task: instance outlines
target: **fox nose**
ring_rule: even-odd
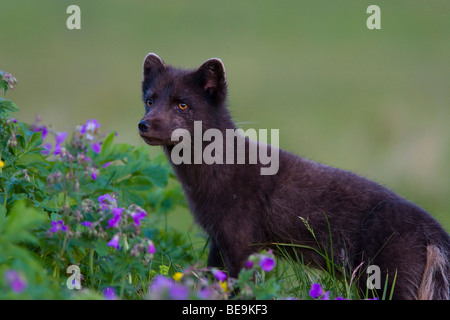
[[[138,127],[139,131],[143,133],[148,132],[150,128],[150,127],[147,121],[143,120],[139,122]]]

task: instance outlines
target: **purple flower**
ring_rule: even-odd
[[[59,132],[55,137],[56,143],[57,145],[61,145],[63,143],[67,136],[67,132]]]
[[[81,225],[85,226],[89,228],[92,224],[92,222],[88,221],[83,221],[85,222],[81,222]]]
[[[150,296],[156,299],[164,299],[181,300],[185,300],[188,298],[189,292],[187,288],[180,285],[176,284],[174,280],[166,277],[162,275],[157,275],[150,286]]]
[[[42,134],[42,139],[45,139],[48,134],[48,130],[46,126],[42,126],[41,128]]]
[[[96,170],[92,170],[91,173],[91,178],[94,180],[96,180],[98,176]]]
[[[187,300],[189,292],[188,289],[180,285],[174,284],[176,285],[172,285],[169,289],[169,299],[174,300]]]
[[[103,294],[106,300],[116,300],[118,299],[116,294],[114,288],[110,287],[108,287],[103,290]]]
[[[136,226],[140,226],[140,221],[145,218],[146,214],[146,212],[144,211],[141,211],[137,212],[132,212],[131,215],[134,221],[134,223]]]
[[[222,271],[217,269],[213,269],[212,272],[214,276],[217,280],[221,281],[221,282],[226,280],[227,278],[227,274]]]
[[[104,164],[103,163],[102,168],[105,168],[111,165],[112,163],[113,162],[108,162]]]
[[[275,264],[275,260],[272,258],[266,256],[262,256],[260,261],[260,265],[262,269],[263,270],[268,272],[272,270],[274,268]]]
[[[101,149],[101,144],[99,142],[95,142],[97,143],[94,143],[91,147],[94,152],[99,153],[100,153]]]
[[[246,268],[249,269],[251,269],[253,266],[253,262],[250,260],[248,260],[246,264]]]
[[[119,235],[117,234],[115,235],[114,235],[112,239],[107,243],[107,246],[113,247],[117,249],[118,251],[120,247],[119,244]]]
[[[111,196],[112,195],[106,194],[98,197],[98,200],[101,204],[102,211],[104,211],[108,209],[112,206],[116,206],[116,199],[115,199]]]
[[[14,270],[7,270],[4,275],[6,282],[8,282],[11,288],[15,293],[19,294],[23,292],[26,289],[27,285],[26,281],[21,277],[19,273]]]
[[[117,207],[112,209],[112,213],[114,216],[118,216],[116,215],[120,216],[124,210],[123,208],[119,208]]]
[[[121,217],[121,215],[124,210],[123,208],[113,208],[112,211],[113,216],[112,218],[108,220],[108,227],[115,228],[117,228],[119,224]]]
[[[44,150],[41,150],[41,154],[45,155],[49,155],[51,153],[52,145],[51,143],[47,143],[43,145]]]
[[[79,130],[81,134],[86,135],[86,139],[91,140],[95,139],[94,138],[93,133],[95,133],[101,126],[96,119],[91,119],[93,120],[87,120],[86,124],[83,125]]]
[[[154,254],[156,251],[156,249],[153,242],[150,240],[148,245],[147,250],[149,254]]]
[[[210,299],[212,294],[212,290],[208,287],[206,287],[198,291],[197,295],[199,299],[204,300]]]
[[[52,232],[57,232],[61,230],[61,231],[65,232],[67,230],[67,226],[65,226],[63,220],[58,220],[60,221],[51,221],[52,227],[50,230]]]
[[[320,284],[316,283],[313,283],[310,290],[309,295],[313,298],[315,299],[323,295],[323,290]]]
[[[168,278],[162,275],[157,275],[154,279],[150,287],[153,290],[159,291],[160,290],[169,287],[174,284],[174,280],[170,278]]]
[[[111,202],[115,201],[115,199],[110,196],[112,195],[108,194],[104,194],[106,195],[102,195],[98,197],[98,201],[101,203],[103,203],[106,199],[106,201]]]
[[[312,298],[316,299],[320,297],[321,297],[322,300],[329,300],[329,298],[330,292],[328,291],[324,292],[324,291],[319,283],[313,283],[310,290],[309,294]]]
[[[61,154],[62,153],[62,149],[60,145],[58,144],[56,144],[55,147],[55,149],[53,153],[55,155]]]
[[[46,126],[40,126],[42,127],[37,126],[32,129],[33,132],[42,132],[42,139],[45,139],[48,134],[48,130]],[[17,121],[16,119],[16,121],[15,124]]]

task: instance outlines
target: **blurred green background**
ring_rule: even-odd
[[[145,110],[140,98],[141,67],[143,59],[148,52],[155,52],[169,64],[187,68],[197,67],[208,58],[219,57],[225,63],[229,88],[229,105],[235,122],[241,122],[243,128],[280,129],[280,147],[311,159],[358,173],[385,185],[429,211],[450,231],[450,36],[449,1],[258,1],[103,1],[44,1],[0,0],[0,69],[13,73],[19,81],[18,89],[6,95],[22,109],[17,116],[23,121],[32,122],[36,114],[57,131],[67,131],[89,119],[97,118],[105,130],[118,130],[118,141],[138,145],[142,143],[135,129]],[[68,30],[66,7],[75,3],[81,7],[81,30]],[[368,30],[366,9],[371,3],[381,7],[381,30]],[[190,215],[182,208],[171,215],[169,223],[182,228],[191,225]]]

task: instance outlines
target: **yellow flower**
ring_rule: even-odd
[[[0,168],[3,168],[5,166],[5,162],[2,160],[0,160]]]
[[[227,286],[227,282],[225,281],[221,281],[219,282],[222,289],[226,292],[228,291]]]
[[[183,273],[179,272],[176,272],[172,277],[175,281],[179,281],[183,276]]]

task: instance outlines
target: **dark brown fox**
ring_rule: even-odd
[[[172,157],[177,145],[182,142],[193,145],[195,141],[172,139],[172,133],[178,128],[194,135],[194,121],[201,121],[203,133],[210,128],[218,129],[225,137],[227,129],[236,130],[226,105],[227,85],[224,64],[218,59],[209,59],[196,70],[181,70],[167,65],[155,54],[149,53],[144,60],[142,90],[146,113],[138,126],[141,137],[150,145],[161,145],[173,167],[174,172],[181,183],[190,208],[196,221],[210,236],[210,250],[208,261],[209,267],[226,267],[230,276],[235,277],[244,266],[249,255],[265,247],[284,244],[305,262],[325,268],[325,259],[314,250],[324,250],[336,266],[362,271],[372,264],[378,266],[381,273],[380,282],[384,285],[387,274],[389,288],[396,273],[394,299],[449,299],[449,272],[450,236],[430,214],[381,185],[353,173],[314,162],[273,147],[244,138],[245,155],[248,159],[250,146],[267,147],[269,153],[279,152],[278,172],[271,175],[261,175],[261,169],[267,165],[259,156],[256,162],[234,163],[199,163],[194,161],[195,154],[180,154],[194,160],[175,164]],[[361,271],[359,282],[361,290],[365,291],[367,274]],[[203,152],[209,143],[202,141],[197,152]],[[232,152],[236,152],[238,145],[234,136],[236,144]]]

